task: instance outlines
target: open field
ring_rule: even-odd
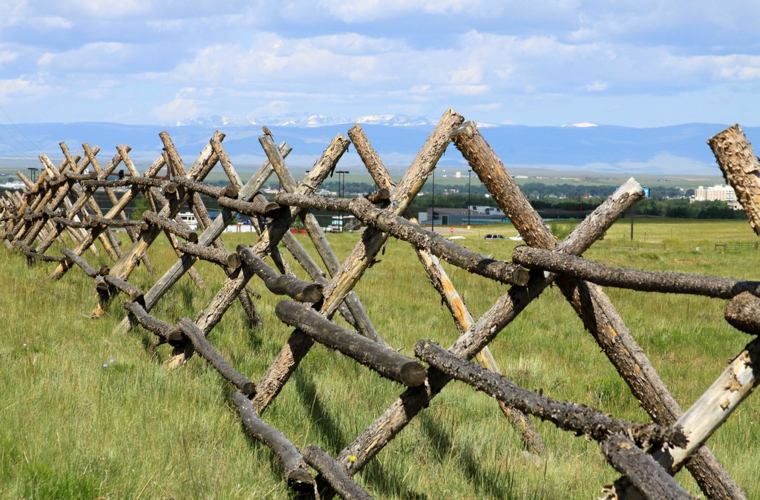
[[[110,333],[123,315],[118,303],[101,320],[88,319],[97,299],[90,280],[75,268],[59,282],[48,281],[49,265],[26,266],[23,258],[2,248],[0,252],[0,314],[4,321],[0,348],[0,492],[7,497],[156,497],[283,498],[289,495],[268,449],[246,438],[236,412],[226,400],[227,388],[209,366],[194,358],[182,369],[170,371],[161,364],[169,352],[163,346],[152,359],[145,347],[154,339],[140,329],[123,338]],[[523,454],[520,439],[501,415],[494,400],[454,382],[358,476],[358,481],[379,497],[420,497],[591,498],[618,476],[603,460],[597,445],[536,421],[548,447],[544,457]],[[499,335],[491,347],[505,374],[520,384],[554,397],[589,404],[619,417],[644,421],[648,419],[557,290],[552,287]],[[698,297],[650,294],[611,289],[607,291],[667,385],[684,408],[694,401],[749,339],[723,321],[723,301]],[[342,356],[317,345],[264,416],[300,446],[313,442],[334,454],[372,422],[403,389]],[[760,252],[752,249],[718,252],[714,243],[757,240],[745,221],[636,221],[636,241],[630,242],[628,220],[616,224],[586,255],[612,264],[654,270],[672,270],[758,279]],[[382,337],[409,356],[417,339],[431,338],[447,346],[457,335],[452,320],[427,280],[410,246],[392,239],[378,262],[359,283],[357,291]],[[279,299],[254,282],[264,323],[257,331],[246,328],[238,303],[211,334],[211,340],[235,366],[256,382],[291,331],[277,320],[272,309]],[[760,399],[752,395],[710,440],[710,447],[751,499],[760,497],[760,483],[756,464],[760,458]],[[206,304],[223,279],[220,270],[198,263],[209,289],[199,292],[186,277],[153,311],[167,321],[192,316]],[[475,316],[481,314],[505,288],[501,285],[446,266]],[[507,239],[484,241],[479,233],[517,234],[511,226],[478,227],[457,243],[507,260],[516,243]],[[329,234],[328,238],[340,257],[347,255],[359,234]],[[159,270],[166,269],[175,258],[163,241],[148,252]],[[130,281],[145,289],[155,280],[140,267]],[[225,234],[228,247],[251,241],[251,235]],[[685,472],[678,477],[693,494],[699,492]],[[561,237],[569,231],[569,224],[554,225]]]

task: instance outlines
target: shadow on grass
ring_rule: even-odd
[[[309,411],[313,428],[317,431],[329,450],[339,450],[346,444],[348,439],[333,417],[328,411],[320,399],[314,382],[306,376],[302,370],[296,370],[295,375],[296,390],[303,404]],[[381,497],[394,496],[411,499],[424,499],[428,496],[407,489],[403,483],[403,479],[396,470],[385,469],[378,460],[372,460],[361,474],[370,488]]]
[[[497,498],[513,496],[511,489],[512,482],[511,475],[506,479],[491,471],[481,468],[480,461],[473,450],[469,445],[459,446],[455,449],[449,433],[428,415],[424,413],[419,416],[421,432],[430,440],[430,445],[437,460],[441,462],[448,456],[457,461],[466,479],[475,489],[479,496]]]

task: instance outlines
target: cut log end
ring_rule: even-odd
[[[727,322],[740,331],[753,335],[760,335],[760,299],[748,292],[743,292],[728,302],[725,309],[724,316]]]
[[[190,242],[194,244],[197,244],[199,240],[199,237],[197,233],[195,232],[190,232],[187,239]]]
[[[311,303],[315,303],[320,302],[323,298],[323,285],[315,283],[307,286],[298,294],[293,298],[300,302]]]
[[[409,362],[402,366],[401,371],[401,376],[404,384],[409,387],[417,387],[423,385],[427,377],[427,371],[424,366],[417,362]]]

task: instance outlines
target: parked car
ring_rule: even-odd
[[[484,239],[488,240],[499,239],[504,239],[504,236],[499,234],[486,234],[484,238]]]

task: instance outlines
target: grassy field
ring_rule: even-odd
[[[195,498],[283,498],[289,496],[269,450],[245,437],[238,416],[227,401],[228,387],[197,357],[181,369],[170,371],[160,363],[169,355],[163,347],[152,357],[146,348],[153,339],[141,329],[120,337],[111,332],[124,313],[117,302],[101,320],[88,319],[96,298],[91,281],[76,268],[57,283],[47,279],[51,265],[27,267],[23,258],[2,248],[0,252],[0,314],[3,320],[0,344],[0,489],[3,497],[56,498],[68,497]],[[522,453],[520,440],[498,411],[496,402],[460,383],[453,383],[356,478],[378,497],[419,498],[591,498],[617,476],[603,461],[598,445],[537,422],[548,448],[541,458]],[[557,290],[549,289],[497,337],[491,347],[506,374],[520,384],[557,398],[584,403],[626,419],[646,420],[646,416]],[[695,297],[649,294],[607,289],[623,318],[681,405],[688,408],[749,339],[723,322],[721,301]],[[300,446],[315,442],[334,454],[372,422],[403,389],[338,354],[317,345],[264,417]],[[673,270],[758,279],[760,255],[756,250],[717,251],[715,242],[756,241],[746,222],[636,221],[636,241],[628,241],[628,221],[614,227],[586,256],[614,264],[654,270]],[[456,329],[408,245],[391,239],[379,263],[369,270],[357,289],[382,337],[410,356],[416,339],[431,338],[447,346],[456,338]],[[265,326],[253,331],[245,326],[239,304],[235,304],[209,338],[236,367],[256,381],[290,333],[272,313],[278,300],[254,281]],[[710,440],[711,449],[752,499],[760,497],[760,481],[756,465],[760,458],[760,398],[752,396]],[[195,315],[216,291],[223,278],[218,268],[199,266],[209,289],[198,291],[186,277],[153,311],[167,321]],[[505,288],[487,280],[447,267],[475,316],[482,314]],[[456,232],[467,237],[458,243],[506,259],[516,243],[509,240],[482,240],[480,233],[516,234],[511,225]],[[174,259],[163,240],[149,253],[159,270],[168,267]],[[340,257],[349,253],[357,234],[327,235]],[[154,279],[139,267],[131,281],[146,289]],[[229,247],[250,240],[250,235],[225,235]],[[686,472],[678,478],[693,493],[699,493]],[[556,233],[566,234],[571,226],[558,224]]]

